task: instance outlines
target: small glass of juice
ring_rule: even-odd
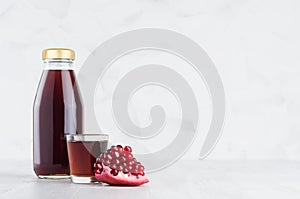
[[[71,179],[73,183],[91,183],[96,182],[94,175],[93,168],[95,162],[97,157],[102,153],[106,151],[108,142],[108,134],[76,134],[74,135],[67,135],[67,145],[70,170]]]

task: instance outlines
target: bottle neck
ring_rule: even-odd
[[[44,60],[44,70],[73,70],[73,61],[69,59],[48,59]]]

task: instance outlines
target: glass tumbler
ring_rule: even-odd
[[[107,134],[78,134],[74,135],[67,135],[67,145],[71,179],[73,183],[89,183],[96,182],[94,175],[93,168],[97,157],[102,153],[106,151],[109,137]]]

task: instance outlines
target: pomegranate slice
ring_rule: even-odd
[[[94,168],[95,176],[98,181],[103,182],[114,185],[130,185],[135,186],[143,184],[149,182],[148,178],[144,172],[144,166],[134,158],[132,154],[131,155],[132,150],[130,146],[125,146],[124,148],[120,145],[116,145],[118,146],[113,146],[104,153],[100,154],[99,158],[95,161]]]

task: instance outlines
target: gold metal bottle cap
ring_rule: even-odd
[[[75,53],[72,49],[64,48],[49,48],[42,51],[42,58],[43,60],[48,59],[67,59],[74,60],[75,58]]]

